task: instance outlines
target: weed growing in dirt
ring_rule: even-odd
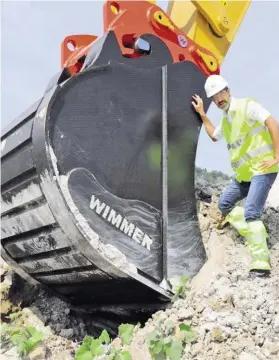
[[[103,355],[103,360],[131,360],[131,356],[129,352],[119,344],[117,345],[112,343],[108,332],[104,329],[98,339],[90,336],[86,336],[83,341],[81,345],[78,349],[75,356],[75,360],[92,360],[97,359],[98,356]],[[130,324],[121,324],[118,329],[119,331],[118,335],[122,342],[122,345],[129,345],[131,342],[135,326]]]
[[[185,291],[188,290],[189,282],[190,284],[190,280],[189,278],[184,276],[179,276],[181,277],[176,277],[169,280],[171,285],[172,291],[174,294],[171,301],[174,302],[179,298],[185,298]]]
[[[12,322],[10,324],[6,323],[1,323],[1,341],[2,347],[11,343],[15,346],[17,351],[20,356],[25,356],[31,351],[42,341],[44,337],[43,333],[39,331],[33,327],[25,327],[16,325]],[[8,315],[12,321],[17,318],[22,314],[19,312]]]
[[[155,330],[151,332],[146,335],[146,339],[148,344],[149,350],[153,360],[180,360],[184,348],[187,342],[194,342],[196,339],[196,335],[194,331],[186,324],[182,323],[175,327],[170,321],[165,327],[165,331],[163,331],[159,328],[155,328]]]

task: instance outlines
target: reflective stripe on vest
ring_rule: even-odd
[[[267,145],[258,149],[255,149],[246,154],[238,161],[234,163],[232,163],[232,167],[235,168],[237,168],[243,165],[247,160],[256,156],[261,155],[269,151],[273,150],[273,145],[269,144],[271,145]]]
[[[266,130],[266,128],[265,126],[261,126],[251,130],[245,137],[231,144],[227,144],[228,149],[235,149],[241,146],[249,136],[251,136],[257,134]]]

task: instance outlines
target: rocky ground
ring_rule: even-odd
[[[248,250],[242,238],[232,229],[216,230],[216,223],[219,217],[217,206],[217,197],[226,182],[222,181],[210,188],[204,180],[199,180],[196,191],[199,202],[199,218],[203,239],[208,256],[208,260],[197,276],[192,281],[184,299],[177,299],[171,308],[153,314],[144,327],[137,330],[128,349],[132,356],[132,360],[151,360],[145,339],[147,333],[155,329],[163,336],[166,336],[182,322],[189,324],[198,336],[195,342],[187,344],[181,356],[182,360],[194,359],[203,360],[279,360],[279,208],[266,207],[263,218],[269,233],[269,247],[271,252],[272,272],[269,278],[250,277],[248,270],[250,258]],[[38,360],[43,359],[64,360],[73,359],[75,352],[85,334],[95,335],[91,322],[99,322],[99,329],[106,327],[101,320],[72,311],[68,304],[41,290],[36,289],[26,283],[2,264],[1,269],[2,324],[10,321],[8,315],[23,308],[18,318],[12,321],[22,326],[33,326],[44,333],[44,342],[29,354],[29,359]],[[19,359],[14,347],[2,341],[1,359]],[[120,339],[115,339],[114,343],[121,345]]]
[[[247,271],[249,264],[249,253],[242,240],[235,232],[230,229],[216,231],[215,227],[218,216],[216,209],[216,200],[211,204],[201,203],[201,210],[199,216],[204,242],[209,259],[200,272],[193,280],[185,300],[177,300],[171,309],[155,313],[145,328],[139,331],[132,344],[132,353],[139,354],[141,348],[146,347],[141,344],[142,334],[150,331],[155,327],[169,326],[169,318],[173,322],[173,326],[182,321],[190,325],[198,333],[197,342],[186,346],[182,359],[186,360],[191,359],[206,360],[210,359],[221,360],[274,360],[279,359],[279,224],[279,212],[270,208],[266,209],[264,217],[268,226],[270,236],[269,244],[273,269],[270,278],[252,278]],[[146,350],[144,357],[136,356],[135,359],[151,359]]]

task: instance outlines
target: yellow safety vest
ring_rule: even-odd
[[[232,168],[236,174],[236,180],[241,181],[251,181],[252,176],[266,173],[271,173],[278,172],[279,170],[278,164],[263,172],[259,167],[262,160],[273,160],[275,157],[274,149],[271,136],[267,128],[259,122],[256,122],[252,127],[247,124],[247,106],[249,102],[255,99],[247,98],[245,99],[235,99],[236,103],[236,109],[232,117],[232,123],[228,122],[227,117],[223,117],[221,124],[223,134],[226,141],[230,156]]]

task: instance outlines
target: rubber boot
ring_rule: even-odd
[[[266,241],[268,237],[264,224],[260,221],[255,221],[247,223],[244,216],[244,207],[236,206],[226,217],[224,221],[229,222],[246,240],[251,256],[252,260],[250,266],[250,272],[256,272],[258,276],[266,276],[269,272],[271,268],[270,263],[269,256],[269,252]]]
[[[252,261],[250,266],[250,270],[258,270],[268,272],[271,270],[269,254],[269,249],[268,249],[266,240],[268,237],[265,227],[262,221],[258,220],[259,221],[255,221],[247,223],[247,231],[246,238],[252,259]]]
[[[239,234],[245,237],[247,233],[248,227],[247,228],[248,225],[245,219],[244,214],[244,208],[239,206],[236,206],[226,217],[223,223],[228,222],[239,232]]]

